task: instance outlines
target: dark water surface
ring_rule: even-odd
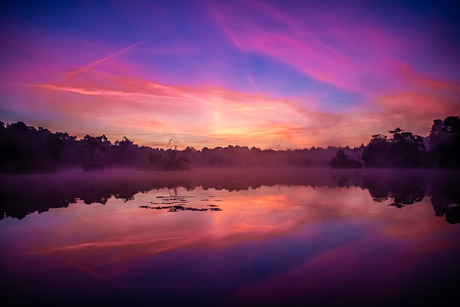
[[[297,170],[265,170],[250,169],[237,171],[227,170],[206,170],[160,173],[112,172],[96,174],[75,173],[50,175],[0,176],[0,193],[1,209],[0,232],[1,300],[15,306],[274,306],[414,306],[419,305],[458,306],[460,262],[460,174],[451,172],[417,171],[350,171],[301,169]]]

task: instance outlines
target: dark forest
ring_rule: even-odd
[[[154,148],[137,145],[126,137],[113,143],[104,135],[95,137],[87,134],[82,140],[63,132],[54,133],[42,127],[36,128],[29,126],[22,122],[7,124],[0,121],[0,173],[43,173],[61,170],[78,168],[87,171],[101,171],[108,168],[118,168],[152,170],[188,170],[195,167],[297,167],[370,168],[419,168],[460,169],[460,117],[451,115],[443,120],[439,119],[434,120],[430,134],[426,138],[398,128],[391,130],[386,134],[374,134],[368,144],[356,148],[344,147],[337,147],[284,150],[260,149],[255,147],[235,146],[196,149],[188,146],[185,150]]]

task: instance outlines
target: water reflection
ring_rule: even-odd
[[[0,283],[4,300],[14,300],[16,305],[79,306],[135,306],[281,306],[344,306],[404,306],[425,304],[446,306],[457,297],[460,248],[458,223],[458,174],[431,172],[392,172],[300,170],[287,172],[282,170],[258,171],[203,170],[195,172],[143,173],[116,173],[108,174],[13,176],[1,178],[2,210],[7,217],[0,221],[1,272]]]
[[[52,208],[66,207],[80,199],[86,204],[99,203],[104,204],[112,197],[127,202],[134,199],[134,195],[154,190],[182,188],[191,191],[197,188],[236,191],[284,185],[337,188],[335,187],[359,187],[368,191],[375,202],[391,201],[390,206],[400,208],[420,202],[425,196],[430,197],[436,216],[445,216],[447,223],[460,223],[460,189],[460,176],[459,172],[382,170],[377,171],[361,170],[350,171],[342,170],[309,170],[301,171],[285,170],[269,171],[265,170],[249,171],[215,170],[205,170],[190,172],[139,173],[117,172],[102,174],[69,174],[47,175],[9,176],[0,177],[0,218],[9,217],[21,219],[34,212],[42,213]],[[197,211],[205,211],[204,208],[184,207],[183,199],[176,195],[167,202],[163,200],[160,206],[155,206],[156,202],[151,201],[153,206],[143,206],[150,209],[168,209],[171,213],[184,210]],[[206,208],[217,212],[222,208]]]

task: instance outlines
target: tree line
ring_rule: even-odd
[[[398,128],[388,131],[389,135],[379,134],[373,135],[368,145],[364,147],[362,155],[362,163],[351,158],[340,149],[332,160],[330,165],[335,168],[361,168],[363,165],[367,168],[429,168],[452,169],[460,169],[460,120],[458,116],[449,116],[443,120],[439,119],[434,120],[430,133],[428,137],[423,137]]]
[[[268,167],[272,166],[311,167],[358,168],[363,166],[367,168],[427,168],[460,169],[460,120],[458,116],[449,116],[443,120],[435,119],[429,136],[421,137],[399,128],[389,131],[389,135],[374,134],[368,144],[356,148],[344,147],[337,147],[284,150],[261,149],[257,147],[235,146],[196,149],[188,146],[185,150],[154,148],[137,145],[126,137],[113,143],[104,135],[95,137],[87,134],[82,140],[63,132],[54,133],[42,127],[35,128],[20,122],[10,124],[0,123],[0,172],[7,173],[49,172],[61,169],[80,167],[87,171],[100,171],[106,168],[131,168],[147,170],[187,170],[193,167]]]
[[[61,132],[53,133],[41,127],[37,129],[22,122],[7,124],[0,122],[0,171],[4,173],[22,173],[49,172],[62,169],[79,168],[86,170],[102,170],[106,167],[119,168],[133,168],[151,170],[183,170],[190,169],[189,161],[182,157],[174,150],[153,149],[145,146],[139,146],[125,137],[120,141],[110,142],[105,135],[95,137],[88,135],[79,140],[74,136]]]
[[[401,168],[427,168],[460,169],[460,118],[457,116],[449,116],[443,120],[439,119],[434,120],[431,131],[428,137],[424,138],[398,128],[389,132],[391,137],[382,134],[373,135],[371,140],[364,150],[362,158],[366,167],[375,167],[380,168],[384,167]]]

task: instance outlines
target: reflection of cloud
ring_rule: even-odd
[[[316,188],[300,186],[275,186],[233,193],[226,191],[196,189],[189,195],[196,195],[196,199],[190,198],[190,206],[200,207],[207,205],[199,201],[203,195],[212,195],[223,201],[218,204],[225,211],[217,212],[187,212],[169,213],[156,210],[141,210],[135,205],[120,211],[116,210],[117,204],[107,204],[109,212],[105,209],[100,211],[95,207],[90,219],[85,219],[76,224],[62,225],[58,233],[66,233],[72,237],[85,236],[86,231],[81,229],[81,225],[92,232],[91,239],[72,240],[76,243],[41,248],[31,253],[59,254],[92,253],[108,250],[129,252],[130,256],[139,253],[154,254],[196,245],[213,247],[233,245],[239,242],[262,239],[268,237],[291,233],[308,224],[351,217],[373,221],[381,220],[390,222],[377,227],[377,233],[389,236],[411,238],[424,237],[444,229],[448,226],[441,218],[434,223],[431,205],[427,202],[408,207],[401,211],[404,217],[394,224],[394,208],[381,203],[377,208],[368,204],[371,200],[367,192],[357,188],[340,189]],[[153,191],[142,195],[141,199],[152,199],[160,191]],[[138,203],[143,203],[138,194],[135,198]],[[129,214],[129,219],[123,218]],[[157,222],[152,224],[152,218]],[[408,223],[413,226],[407,228]],[[189,213],[194,214],[192,219]],[[328,197],[323,197],[326,192]],[[113,225],[118,225],[114,230]]]
[[[267,293],[271,293],[270,300],[271,304],[283,304],[307,300],[315,305],[340,305],[348,299],[358,297],[361,304],[368,305],[375,304],[376,300],[383,302],[405,287],[404,281],[401,281],[401,276],[408,274],[413,274],[420,269],[418,265],[420,260],[431,256],[436,253],[455,250],[459,245],[442,237],[438,237],[441,242],[431,241],[407,241],[402,245],[395,244],[390,247],[388,241],[378,236],[374,236],[368,229],[368,236],[360,240],[348,242],[328,249],[310,258],[306,258],[302,263],[271,278],[258,283],[252,283],[240,288],[234,295],[232,299],[232,305],[241,302],[262,302],[267,299]],[[400,288],[394,284],[402,284]],[[273,296],[277,301],[271,300]],[[362,288],[367,288],[363,293]]]
[[[400,278],[401,273],[416,269],[420,259],[457,248],[459,244],[445,233],[449,224],[434,216],[428,200],[398,211],[384,203],[374,204],[366,191],[355,187],[334,189],[283,185],[236,192],[200,188],[190,191],[180,188],[173,190],[177,195],[190,196],[189,201],[203,206],[200,200],[213,195],[225,211],[194,214],[190,212],[171,213],[141,209],[137,206],[160,196],[170,195],[172,190],[159,190],[137,194],[131,202],[121,205],[111,198],[105,206],[79,206],[75,204],[64,210],[75,210],[70,221],[53,218],[52,211],[42,216],[47,227],[31,223],[27,231],[33,234],[34,254],[51,255],[90,274],[96,278],[105,280],[127,290],[125,277],[141,273],[135,268],[146,263],[155,263],[163,268],[171,266],[182,268],[181,257],[186,257],[193,265],[193,270],[220,276],[233,276],[229,270],[244,266],[244,280],[263,267],[265,277],[254,282],[240,283],[233,293],[233,302],[253,300],[261,303],[268,292],[280,299],[294,299],[308,294],[312,300],[328,294],[330,290],[354,280],[351,293],[358,295],[363,275],[378,281]],[[382,286],[372,288],[366,299],[375,300],[375,296],[395,288]],[[187,279],[190,272],[180,270],[185,274],[176,277],[180,280]],[[217,271],[212,262],[211,258],[219,264]],[[168,253],[160,258],[154,258],[162,253]],[[148,271],[155,275],[157,268]],[[53,228],[53,233],[42,234]]]
[[[95,271],[91,269],[73,262],[69,261],[63,261],[67,264],[80,270],[87,273],[93,277],[106,281],[114,285],[123,290],[133,293],[137,293],[137,292],[120,283],[115,280],[103,275],[98,273]]]
[[[92,242],[70,245],[59,247],[46,249],[41,251],[30,252],[29,254],[48,253],[46,254],[73,252],[85,250],[94,250],[112,248],[126,247],[146,244],[150,244],[157,243],[161,241],[164,241],[184,239],[184,237],[167,237],[169,238],[153,239],[149,240],[133,241],[122,241],[100,242]]]

